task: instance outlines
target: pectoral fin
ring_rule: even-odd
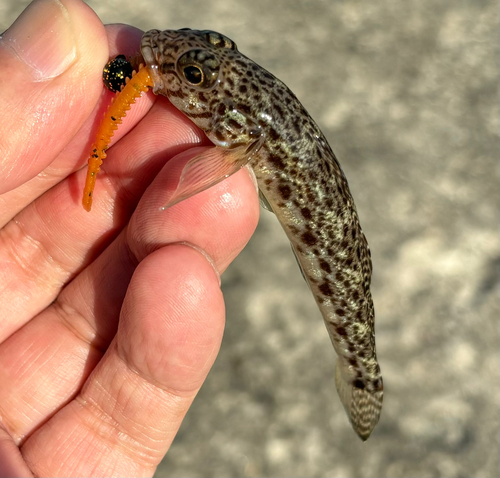
[[[188,198],[213,186],[235,173],[248,163],[253,154],[257,150],[251,145],[244,145],[231,149],[227,149],[219,147],[212,148],[194,157],[186,163],[182,171],[180,179],[176,189],[166,205],[159,209],[164,210]]]

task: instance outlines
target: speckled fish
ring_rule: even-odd
[[[295,96],[280,80],[239,52],[234,41],[216,32],[184,29],[163,31],[153,30],[144,33],[140,51],[147,66],[133,78],[136,86],[127,85],[121,94],[125,96],[135,87],[136,96],[152,85],[154,93],[165,96],[203,131],[216,147],[190,160],[185,167],[176,190],[165,207],[169,207],[223,180],[248,164],[257,178],[262,204],[275,213],[290,241],[298,263],[319,307],[338,358],[335,377],[337,390],[355,431],[364,441],[369,437],[380,417],[383,395],[383,383],[376,355],[374,329],[374,310],[370,288],[372,267],[369,247],[360,226],[356,209],[344,173],[322,132]],[[106,147],[97,147],[92,152],[100,163]],[[89,181],[95,181],[98,165]],[[117,116],[110,113],[112,120],[120,122]],[[91,200],[92,193],[87,191],[87,200]]]

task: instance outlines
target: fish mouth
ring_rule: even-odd
[[[158,92],[162,90],[164,84],[155,53],[159,30],[154,31],[149,31],[144,34],[141,40],[141,53],[152,78],[153,82],[153,90],[154,94],[158,94]]]
[[[178,35],[177,31],[173,30],[159,31],[161,30],[151,30],[144,34],[141,41],[141,53],[152,78],[153,82],[153,93],[158,95],[161,91],[165,91],[166,86],[165,82],[166,74],[176,74],[175,66],[176,62],[174,57],[168,54],[168,50],[164,47],[177,39]],[[158,57],[162,57],[162,63],[158,62]]]

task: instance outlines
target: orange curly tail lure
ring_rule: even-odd
[[[142,66],[136,74],[132,74],[132,78],[127,78],[122,69],[113,72],[114,80],[105,77],[105,82],[109,89],[113,91],[118,91],[123,82],[118,86],[117,79],[125,80],[125,84],[108,109],[99,127],[94,144],[92,146],[91,153],[88,162],[88,168],[84,190],[82,204],[86,211],[90,211],[92,205],[93,191],[95,187],[96,177],[99,172],[112,136],[131,106],[141,94],[153,86],[152,79],[147,68]],[[117,69],[123,65],[122,58],[118,57],[106,65],[105,72],[109,72],[115,63]]]

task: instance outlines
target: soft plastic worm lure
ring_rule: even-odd
[[[100,125],[97,133],[95,142],[92,146],[91,153],[88,163],[88,167],[82,202],[83,206],[87,211],[91,211],[93,193],[96,181],[96,177],[106,156],[106,150],[115,131],[125,115],[137,98],[144,92],[153,86],[151,77],[147,68],[141,68],[138,73],[134,75],[127,82],[108,109]],[[107,85],[110,90],[120,86],[121,77],[126,75],[128,71],[124,69],[124,64],[121,62],[115,72],[114,60],[105,66],[105,72],[110,70],[115,75],[107,78]],[[131,65],[127,61],[126,65]]]
[[[191,159],[184,168],[176,190],[165,207],[169,207],[217,183],[248,164],[253,170],[257,179],[263,206],[275,213],[290,241],[298,263],[319,307],[338,358],[335,375],[335,382],[339,395],[355,431],[363,440],[367,439],[379,420],[383,397],[383,382],[375,351],[374,310],[370,287],[372,267],[369,247],[360,226],[356,208],[345,176],[333,152],[319,128],[292,92],[277,78],[239,52],[234,41],[216,32],[185,29],[161,31],[154,30],[144,33],[141,43],[141,52],[146,65],[121,91],[105,117],[91,155],[83,204],[89,211],[95,179],[113,131],[135,98],[151,86],[155,94],[161,94],[203,130],[215,147]]]

